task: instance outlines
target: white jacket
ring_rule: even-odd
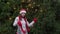
[[[19,34],[23,34],[23,32],[22,32],[20,27],[19,27],[17,23],[18,23],[19,17],[16,17],[14,22],[13,25],[13,26],[17,26],[18,27],[17,32]],[[27,30],[26,29],[26,24],[24,19],[22,17],[22,20],[20,20],[22,25],[23,30],[27,31],[26,32],[26,34],[28,34]],[[27,23],[28,27],[33,26],[34,22],[33,20],[30,24],[27,20]]]

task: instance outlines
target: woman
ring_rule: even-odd
[[[17,26],[18,27],[17,32],[16,34],[28,34],[29,30],[30,31],[29,27],[32,26],[36,21],[37,23],[37,19],[35,17],[31,23],[28,22],[25,16],[26,12],[27,11],[23,9],[21,10],[20,11],[20,15],[16,17],[14,22],[13,25],[13,26]]]

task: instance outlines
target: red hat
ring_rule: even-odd
[[[25,9],[21,9],[20,11],[20,15],[22,13],[26,13],[26,10]]]

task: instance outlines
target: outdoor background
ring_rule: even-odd
[[[29,22],[31,22],[35,16],[38,20],[37,23],[34,24],[34,27],[29,28],[32,30],[28,33],[31,34],[60,34],[60,0],[0,0],[0,34],[15,34],[16,32],[16,27],[12,27],[14,26],[12,25],[14,21],[15,17],[17,17],[19,15],[19,11],[21,8],[25,8],[27,12],[26,16]]]

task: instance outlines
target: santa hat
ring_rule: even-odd
[[[20,15],[22,13],[26,13],[26,10],[25,9],[21,9],[20,11]]]

